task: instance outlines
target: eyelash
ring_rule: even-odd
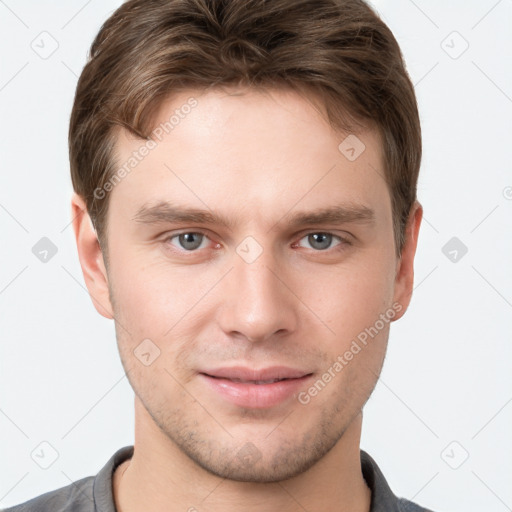
[[[339,248],[338,250],[342,250],[346,246],[351,244],[349,239],[327,231],[309,231],[311,232],[304,233],[299,240],[300,241],[309,236],[315,234],[330,235],[335,239],[339,240],[339,243],[326,249],[309,249],[314,252],[321,253],[328,253]],[[164,240],[165,243],[168,243],[173,246],[173,250],[182,253],[189,253],[191,254],[198,253],[200,249],[187,250],[182,248],[180,249],[170,243],[172,239],[179,237],[180,235],[189,234],[201,235],[209,240],[207,233],[200,231],[181,231],[183,232],[176,233],[166,237]],[[292,245],[297,246],[298,242],[297,242]]]

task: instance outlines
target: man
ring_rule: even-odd
[[[363,407],[374,388],[384,360],[391,322],[402,317],[412,297],[413,263],[423,210],[415,197],[421,154],[421,134],[414,92],[393,35],[373,11],[359,0],[131,0],[122,5],[100,29],[78,84],[69,132],[71,171],[75,193],[72,200],[73,225],[85,281],[98,313],[114,320],[121,360],[135,393],[135,443],[116,452],[96,477],[88,477],[7,510],[135,512],[150,511],[420,511],[425,509],[394,495],[374,460],[359,448]]]

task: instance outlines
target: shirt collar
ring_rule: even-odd
[[[365,480],[371,491],[371,499],[370,512],[402,512],[399,501],[390,488],[383,474],[377,464],[369,454],[362,450],[360,450],[362,473]]]
[[[362,473],[365,480],[371,491],[371,501],[370,512],[405,512],[400,501],[391,490],[384,476],[374,460],[369,454],[362,450],[360,450]],[[134,448],[133,444],[122,448],[117,451],[95,477],[93,487],[93,494],[96,512],[116,512],[113,494],[112,483],[113,474],[116,467],[126,460],[133,456]]]

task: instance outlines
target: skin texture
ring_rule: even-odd
[[[347,135],[335,132],[308,100],[291,91],[230,88],[179,93],[160,107],[157,124],[165,121],[192,96],[198,104],[111,190],[107,221],[108,271],[81,197],[74,195],[72,202],[76,239],[85,281],[99,314],[115,320],[119,354],[135,394],[135,450],[133,458],[116,471],[114,481],[115,504],[121,512],[206,510],[215,511],[369,510],[370,493],[361,474],[359,450],[363,406],[374,388],[384,360],[390,324],[402,316],[409,304],[413,283],[413,262],[422,214],[421,206],[416,202],[409,218],[406,243],[399,259],[395,254],[390,196],[384,178],[379,134],[369,128],[356,134],[366,149],[352,162],[337,148]],[[290,366],[314,375],[304,392],[331,367],[331,380],[304,405],[296,394],[275,406],[260,409],[235,405],[205,385],[198,372],[219,366],[242,366],[258,369],[276,365]],[[139,209],[165,201],[181,208],[192,207],[223,215],[232,225],[187,222],[141,222],[134,219]],[[342,205],[372,209],[373,220],[293,226],[287,221],[295,213]],[[395,314],[360,350],[340,371],[333,373],[332,366],[357,337],[390,310]],[[145,142],[120,130],[116,150],[119,167]],[[148,366],[140,362],[136,349],[147,338],[161,352]],[[260,247],[262,253],[249,264],[236,249]],[[178,233],[204,233],[191,239],[200,247],[188,252]],[[322,244],[309,235],[316,233],[333,234]],[[248,235],[258,243],[244,247]]]

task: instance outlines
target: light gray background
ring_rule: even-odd
[[[512,346],[512,226],[512,129],[512,1],[378,0],[374,4],[401,44],[417,92],[424,136],[424,155],[418,193],[425,210],[416,263],[416,290],[407,315],[392,326],[389,350],[382,377],[366,408],[362,445],[378,462],[395,493],[440,511],[512,511]],[[95,33],[120,1],[79,0],[47,2],[0,0],[1,65],[0,72],[0,210],[1,234],[0,297],[2,338],[0,360],[0,507],[12,505],[97,472],[119,447],[133,443],[133,394],[119,361],[112,322],[96,314],[85,288],[71,230],[69,201],[71,194],[67,148],[68,122],[77,79]],[[48,237],[59,249],[45,264],[31,252],[41,237]],[[469,249],[463,257],[459,247],[455,263],[441,249],[454,236]],[[52,451],[48,442],[59,456],[46,470],[39,466],[51,463]]]

